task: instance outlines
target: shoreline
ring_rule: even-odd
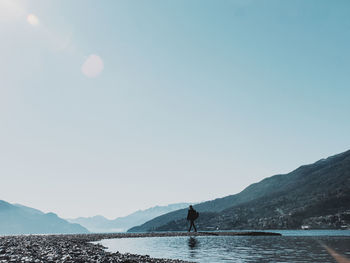
[[[91,243],[101,241],[102,239],[125,238],[159,237],[186,236],[254,236],[263,236],[267,235],[280,236],[279,233],[248,231],[246,232],[161,232],[139,233],[121,233],[91,234],[63,234],[41,235],[24,235],[0,236],[0,263],[11,262],[33,262],[37,263],[56,262],[65,262],[69,263],[78,262],[122,262],[137,263],[141,262],[156,263],[188,263],[188,261],[167,259],[163,258],[152,258],[147,255],[138,255],[128,253],[124,254],[117,252],[113,253],[107,252],[101,244]]]

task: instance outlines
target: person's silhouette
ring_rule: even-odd
[[[190,226],[188,232],[190,232],[193,225],[194,228],[194,231],[197,232],[196,225],[195,227],[194,221],[198,218],[199,214],[192,206],[191,204],[189,207],[189,208],[187,216],[187,220],[190,221]]]

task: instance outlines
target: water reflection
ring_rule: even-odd
[[[196,238],[192,237],[190,237],[188,241],[188,245],[191,251],[192,250],[193,250],[197,247],[199,247],[199,242]]]
[[[317,262],[328,263],[345,261],[335,261],[342,256],[342,260],[350,258],[350,232],[340,232],[345,236],[331,236],[338,233],[331,231],[327,231],[328,235],[301,236],[301,234],[292,236],[226,236],[166,237],[135,238],[115,239],[103,240],[99,243],[107,247],[109,251],[114,252],[118,251],[122,253],[148,254],[152,257],[165,258],[180,259],[193,262],[204,263],[226,263],[230,262],[251,263],[291,262],[296,263],[312,263]],[[324,244],[327,248],[321,245]]]
[[[200,244],[198,240],[196,238],[192,237],[191,236],[188,240],[189,254],[190,258],[196,258],[196,255],[198,251],[197,249],[198,249]]]

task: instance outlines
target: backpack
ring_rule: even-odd
[[[195,213],[194,220],[198,218],[199,216],[199,214],[196,210]]]

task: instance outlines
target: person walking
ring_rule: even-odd
[[[188,232],[190,232],[193,225],[194,228],[194,232],[197,232],[196,225],[195,227],[194,221],[199,217],[199,213],[194,209],[192,205],[190,205],[189,208],[187,216],[187,220],[190,221],[190,226]]]

